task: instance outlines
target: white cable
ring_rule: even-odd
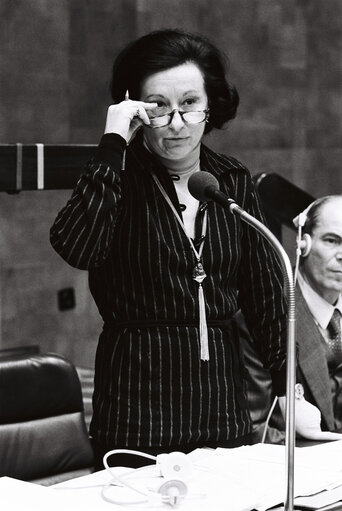
[[[295,287],[296,285],[299,267],[299,265],[301,253],[300,243],[302,235],[302,225],[300,224],[299,223],[298,228],[296,243],[296,258],[295,265],[293,283]]]
[[[156,457],[148,454],[133,450],[119,449],[109,451],[104,455],[103,460],[103,464],[106,470],[112,475],[113,479],[108,483],[102,487],[101,493],[101,497],[106,501],[110,503],[121,505],[131,505],[147,503],[149,502],[148,493],[141,491],[133,486],[131,486],[128,482],[123,480],[123,477],[127,476],[135,471],[129,471],[121,475],[121,477],[117,476],[114,472],[112,472],[111,468],[108,464],[107,460],[110,456],[118,454],[127,454],[136,455],[150,459],[156,460]],[[146,497],[144,500],[128,501],[117,501],[107,496],[106,494],[107,490],[114,484],[117,486],[126,487],[135,492]]]
[[[150,466],[142,467],[138,469],[130,470],[120,475],[120,477],[113,472],[108,464],[107,459],[111,456],[117,454],[129,454],[143,457],[154,460],[157,464],[161,456],[154,456],[138,451],[122,449],[116,449],[106,453],[103,458],[103,464],[106,469],[112,476],[112,480],[108,483],[102,486],[101,497],[107,502],[119,505],[134,505],[148,503],[155,505],[165,503],[175,507],[185,496],[187,492],[187,488],[183,481],[177,480],[170,480],[163,484],[157,492],[153,491],[142,491],[128,483],[124,478],[128,477],[130,474],[134,473],[138,470],[143,470],[150,469]],[[107,490],[114,485],[127,488],[145,497],[143,500],[129,501],[117,501],[107,496]]]
[[[146,458],[151,459],[156,461],[157,457],[144,453],[138,451],[122,449],[115,449],[117,450],[112,450],[106,453],[103,458],[103,464],[107,471],[109,471],[113,478],[113,481],[109,484],[113,484],[114,481],[117,481],[121,486],[125,486],[130,489],[142,495],[147,496],[147,493],[143,492],[132,486],[121,478],[117,476],[114,472],[112,472],[111,468],[108,464],[107,460],[109,456],[120,454],[128,454],[135,455]]]
[[[122,449],[119,449],[107,452],[103,459],[103,463],[106,469],[111,474],[112,478],[107,484],[96,484],[84,486],[70,486],[56,487],[57,490],[81,490],[93,488],[101,488],[101,497],[108,503],[124,506],[144,504],[148,503],[152,506],[163,504],[167,504],[176,507],[187,495],[187,485],[180,479],[165,479],[165,467],[161,470],[162,461],[162,456],[168,456],[168,454],[156,456],[151,455],[137,451]],[[131,469],[120,474],[120,477],[113,473],[107,461],[108,457],[120,453],[136,455],[150,459],[156,460],[156,465],[143,466],[136,469]],[[158,477],[163,476],[164,482],[157,491],[148,489],[146,492],[141,491],[127,483],[124,479],[140,471],[155,471],[157,466]],[[144,500],[127,501],[129,500],[122,501],[116,500],[108,496],[107,492],[112,486],[121,487],[126,487],[144,496]],[[192,494],[190,498],[204,499],[208,497],[206,493],[199,493],[197,494]],[[211,471],[208,467],[203,467],[200,465],[194,465],[199,470]],[[183,477],[187,475],[183,470],[181,475]],[[182,454],[181,453],[170,453],[176,455]]]
[[[267,431],[269,423],[271,417],[278,399],[278,396],[275,396],[271,407],[266,420],[264,429],[261,441],[261,443],[264,443],[266,438]]]
[[[147,492],[146,495],[135,488],[130,486],[125,483],[123,483],[123,485],[146,496],[146,499],[143,500],[129,501],[128,500],[122,501],[115,500],[111,498],[106,495],[107,490],[114,484],[117,486],[117,482],[118,478],[116,476],[113,480],[106,484],[102,486],[101,495],[101,496],[105,501],[113,504],[122,505],[135,505],[139,504],[148,503],[149,501]]]
[[[103,459],[103,463],[106,469],[110,470],[110,468],[107,462],[108,457],[112,455],[119,454],[124,454],[135,455],[146,458],[151,459],[156,461],[157,457],[149,454],[138,451],[126,449],[116,449],[114,450],[109,451],[104,455]]]

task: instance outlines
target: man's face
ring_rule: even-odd
[[[342,290],[342,197],[338,197],[323,205],[319,212],[318,222],[311,235],[312,241],[312,247],[310,253],[303,261],[302,270],[306,279],[314,290],[330,303],[334,304]]]

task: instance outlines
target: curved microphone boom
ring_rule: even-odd
[[[282,269],[283,275],[287,285],[285,286],[288,304],[287,331],[286,387],[286,493],[284,501],[286,511],[293,511],[294,507],[294,457],[295,435],[295,399],[296,365],[295,324],[295,296],[292,267],[287,254],[278,240],[273,234],[264,224],[241,208],[236,202],[220,191],[217,179],[210,172],[201,171],[193,173],[188,181],[188,188],[191,195],[201,202],[213,201],[228,209],[254,228],[268,240],[278,256]]]

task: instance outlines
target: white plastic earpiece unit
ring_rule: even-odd
[[[161,476],[162,476],[166,479],[178,479],[184,482],[188,481],[191,476],[192,472],[192,466],[191,462],[185,453],[179,452],[173,452],[169,454],[162,454],[157,456],[156,464],[160,471]]]
[[[125,449],[118,449],[107,452],[103,459],[104,466],[113,476],[112,482],[103,486],[101,496],[108,502],[121,505],[149,503],[152,505],[161,504],[168,504],[172,506],[177,506],[186,496],[188,492],[188,488],[186,482],[190,479],[193,469],[191,461],[185,453],[179,452],[172,452],[169,454],[164,453],[157,456],[153,456],[142,452]],[[157,472],[165,479],[157,491],[144,492],[137,488],[127,481],[128,477],[134,473],[134,470],[127,472],[120,477],[113,472],[107,461],[108,457],[120,453],[130,454],[145,457],[156,461]],[[139,500],[122,502],[112,498],[107,494],[113,483],[119,486],[125,486],[134,492],[138,493],[140,497]]]

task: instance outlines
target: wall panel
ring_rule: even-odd
[[[230,62],[230,76],[240,92],[241,102],[237,118],[223,131],[207,136],[207,143],[215,149],[234,155],[249,166],[252,172],[277,172],[315,196],[342,190],[342,60],[342,3],[338,0],[198,0],[62,0],[2,0],[0,7],[1,30],[0,35],[0,143],[93,144],[99,140],[104,127],[106,108],[110,101],[108,89],[113,58],[127,42],[151,30],[168,27],[177,27],[206,34],[228,54]],[[69,195],[66,191],[26,192],[15,195],[0,194],[0,293],[1,347],[39,343],[43,350],[57,351],[84,365],[92,366],[100,321],[87,288],[87,274],[69,267],[51,250],[48,240],[49,226]],[[57,305],[57,291],[69,287],[75,288],[76,304],[74,309],[59,312]]]

